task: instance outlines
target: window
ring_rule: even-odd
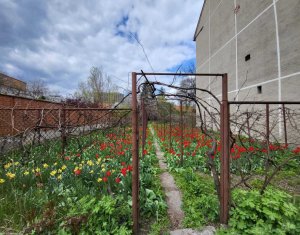
[[[245,61],[251,60],[250,59],[251,57],[249,53],[248,55],[245,56]]]
[[[257,92],[258,94],[262,94],[262,86],[257,86]]]

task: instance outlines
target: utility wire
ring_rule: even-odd
[[[143,45],[142,44],[136,36],[135,34],[134,36],[134,34],[130,32],[131,37],[135,39],[136,41],[140,46],[141,47],[145,57],[153,73],[155,73],[154,69],[145,50]],[[154,76],[156,81],[157,81],[155,74]]]

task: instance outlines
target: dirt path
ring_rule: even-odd
[[[167,165],[165,162],[164,154],[162,153],[159,145],[155,137],[154,143],[156,150],[156,155],[159,161],[159,166],[163,172],[160,176],[161,183],[166,195],[166,199],[168,207],[168,213],[171,223],[171,229],[174,231],[170,231],[170,235],[214,235],[215,231],[215,228],[211,226],[207,226],[200,231],[198,231],[191,229],[182,229],[182,222],[184,217],[184,213],[181,208],[182,203],[182,199],[180,190],[176,187],[175,181],[172,175],[168,173],[167,169]],[[153,128],[150,128],[151,132],[153,136],[155,136]]]
[[[163,172],[160,176],[161,183],[166,195],[166,199],[168,207],[168,212],[170,219],[172,227],[172,229],[177,229],[181,227],[181,225],[184,215],[184,213],[181,208],[182,201],[181,198],[181,194],[175,183],[175,181],[172,175],[167,172],[167,165],[164,161],[164,156],[160,149],[160,147],[158,144],[156,139],[154,139],[154,143],[155,145],[157,158],[159,159],[159,165]],[[151,131],[154,136],[154,132],[152,128]]]

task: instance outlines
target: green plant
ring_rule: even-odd
[[[219,234],[227,233],[228,234],[299,234],[300,230],[299,209],[297,208],[290,202],[291,196],[284,192],[273,188],[268,188],[262,196],[258,190],[245,191],[240,189],[233,191],[232,198],[235,206],[230,213],[229,230],[220,230]]]
[[[102,198],[98,198],[90,196],[85,196],[72,206],[72,207],[65,222],[61,227],[68,228],[72,233],[76,233],[80,231],[84,231],[85,233],[96,234],[130,234],[131,232],[130,228],[131,224],[130,219],[131,214],[131,210],[129,204],[123,201],[122,197],[113,198],[110,196],[103,196]]]
[[[177,173],[172,173],[175,177],[176,183],[179,187],[183,194],[183,208],[185,215],[184,221],[183,222],[185,227],[200,228],[204,225],[208,223],[216,222],[218,218],[219,208],[219,204],[215,189],[212,180],[209,176],[205,175],[200,175],[192,170],[193,169],[189,168],[181,171]]]

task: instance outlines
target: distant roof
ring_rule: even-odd
[[[196,28],[194,34],[193,40],[196,41],[196,39],[198,35],[200,32],[198,34],[198,28],[200,24],[201,17],[203,12],[203,10],[207,1],[208,0],[204,0],[204,1],[200,15],[198,20]]]
[[[3,86],[12,88],[26,91],[26,87],[27,83],[25,82],[0,72],[0,85]]]
[[[21,82],[26,84],[27,83],[19,79],[17,79],[8,75],[1,72],[0,73],[0,78],[6,78],[4,77],[8,78]]]

